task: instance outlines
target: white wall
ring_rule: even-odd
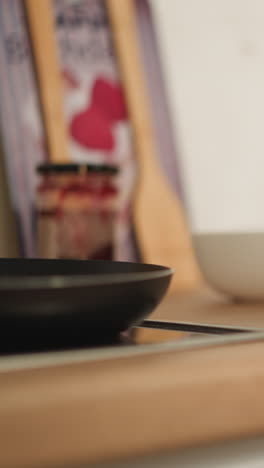
[[[150,0],[154,10],[169,98],[173,119],[192,221],[193,230],[198,232],[235,230],[240,231],[264,231],[264,31],[264,0]]]

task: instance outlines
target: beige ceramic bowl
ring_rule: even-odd
[[[201,234],[193,236],[193,244],[200,268],[205,278],[212,287],[236,299],[252,301],[264,301],[264,233],[214,233],[212,234]]]

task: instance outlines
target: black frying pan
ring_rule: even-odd
[[[66,344],[82,344],[107,340],[111,340],[121,332],[138,323],[152,311],[162,298],[168,287],[172,274],[172,270],[165,267],[143,264],[103,261],[55,260],[23,259],[0,259],[0,348],[23,346],[31,348],[62,346]]]

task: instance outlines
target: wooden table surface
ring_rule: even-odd
[[[24,467],[69,467],[91,462],[123,459],[144,454],[165,452],[191,446],[264,434],[264,342],[248,343],[192,350],[170,351],[160,354],[96,360],[92,362],[72,363],[13,371],[0,370],[0,466],[5,468]],[[264,326],[264,305],[229,304],[219,297],[207,291],[168,297],[155,313],[153,317],[165,319],[231,325]]]
[[[152,315],[152,319],[171,320],[185,322],[192,322],[205,323],[217,325],[227,325],[232,326],[264,328],[264,303],[245,303],[231,302],[228,298],[209,289],[204,289],[169,295]]]

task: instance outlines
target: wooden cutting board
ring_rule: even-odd
[[[147,454],[153,454],[203,444],[246,437],[264,433],[264,407],[263,402],[264,380],[264,342],[256,342],[251,344],[236,345],[191,351],[174,351],[166,353],[95,361],[24,370],[0,372],[0,435],[1,439],[0,466],[7,468],[34,467],[77,466],[103,460],[109,461]]]

